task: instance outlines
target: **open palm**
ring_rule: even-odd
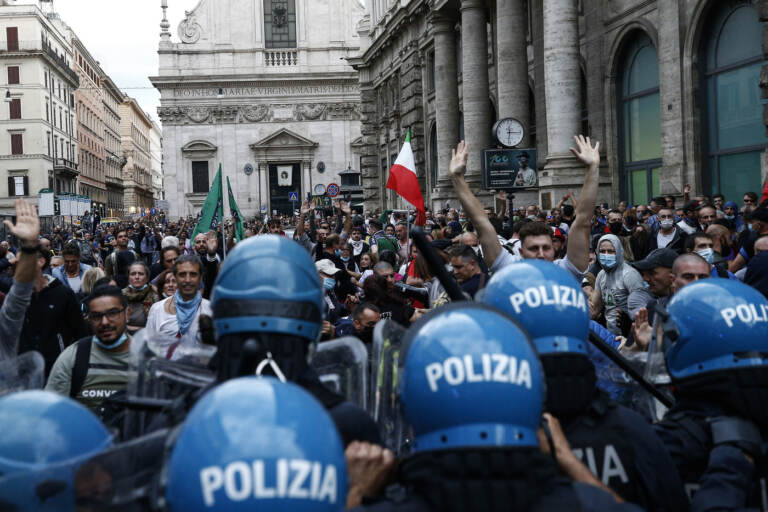
[[[40,224],[36,209],[33,205],[23,199],[15,200],[16,222],[15,226],[10,220],[4,221],[4,224],[12,234],[22,241],[32,244],[37,242],[40,234]]]

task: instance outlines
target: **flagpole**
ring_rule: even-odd
[[[221,218],[222,232],[223,254],[223,260],[225,260],[227,255],[227,244],[226,227],[226,223],[224,219],[224,207],[223,182],[224,180],[222,175],[220,182],[221,212]],[[221,162],[220,164],[220,170],[221,168]]]

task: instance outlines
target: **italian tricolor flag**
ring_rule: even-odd
[[[417,209],[418,213],[416,221],[416,225],[423,225],[426,221],[423,197],[418,182],[413,153],[411,145],[411,133],[409,129],[404,144],[394,164],[390,170],[386,188],[393,190]]]

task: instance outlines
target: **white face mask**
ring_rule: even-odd
[[[673,227],[674,225],[674,221],[670,219],[664,219],[660,221],[660,225],[662,229],[669,229]]]

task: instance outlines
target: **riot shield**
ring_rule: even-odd
[[[206,366],[210,351],[206,349],[202,351],[187,350],[183,357],[176,361],[171,361],[157,355],[151,348],[151,343],[145,342],[138,350],[138,365],[136,378],[127,385],[127,397],[158,400],[172,400],[184,395],[197,392],[212,384],[215,380],[215,373]],[[121,430],[125,440],[143,435],[156,416],[162,413],[157,410],[149,410],[138,407],[130,407],[126,410]]]
[[[6,394],[18,391],[34,389],[43,389],[45,382],[45,364],[42,355],[36,351],[30,351],[10,359],[0,361],[0,395]]]
[[[73,484],[75,500],[78,510],[91,510],[132,511],[157,510],[161,501],[160,480],[170,431],[166,429],[123,443],[84,461],[73,474]]]
[[[371,388],[370,411],[379,426],[382,439],[385,445],[399,455],[403,454],[407,450],[408,440],[408,430],[402,415],[399,392],[399,379],[400,369],[399,364],[401,341],[406,331],[402,326],[388,318],[379,322],[374,329],[372,354],[371,355]]]
[[[311,359],[310,365],[318,374],[321,380],[326,386],[367,411],[369,377],[368,372],[368,352],[364,344],[357,338],[349,336],[325,342],[319,343]]]

